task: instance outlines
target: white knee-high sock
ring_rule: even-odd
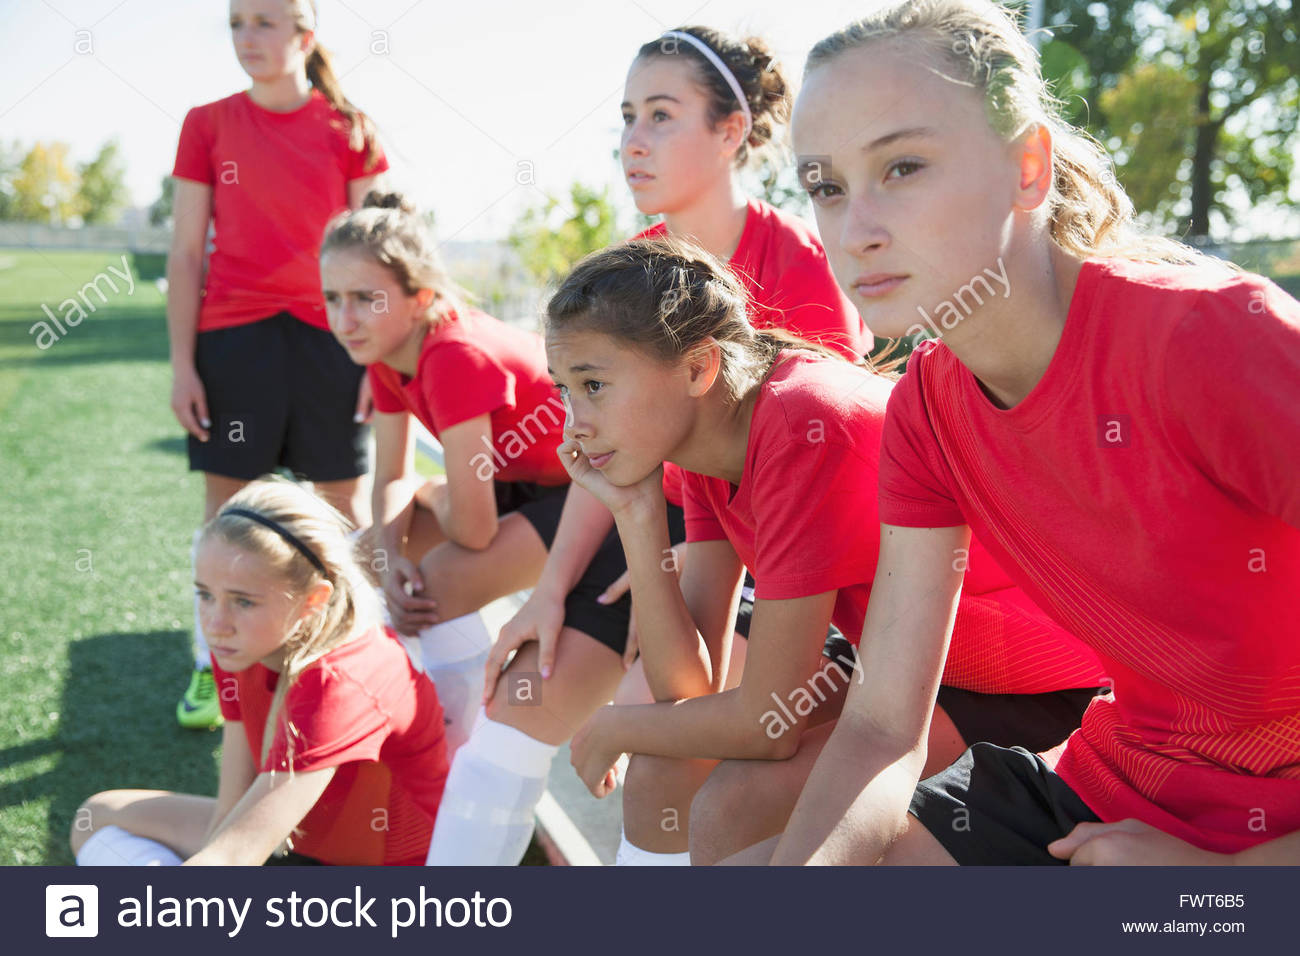
[[[625,832],[621,832],[619,845],[616,856],[616,866],[690,866],[690,852],[670,853],[656,853],[639,848],[629,842],[626,836]]]
[[[436,822],[427,861],[428,865],[517,865],[523,857],[533,830],[535,807],[544,791],[550,764],[559,747],[543,743],[512,727],[488,719],[481,707],[472,734],[453,759]]]
[[[419,639],[424,673],[435,683],[447,725],[447,746],[449,757],[467,740],[482,699],[485,669],[492,641],[479,613],[475,612],[420,630]]]
[[[180,865],[184,860],[164,844],[138,836],[116,826],[110,825],[97,830],[82,846],[76,857],[77,866],[167,866]]]
[[[193,638],[195,658],[195,669],[211,668],[211,657],[209,648],[200,622],[197,597],[194,601],[194,621]],[[201,529],[195,531],[192,540],[191,565],[194,561],[201,533]]]

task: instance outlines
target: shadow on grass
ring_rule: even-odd
[[[213,756],[221,734],[183,730],[176,724],[174,709],[192,664],[188,649],[188,635],[180,631],[159,631],[148,633],[112,633],[70,642],[56,737],[0,750],[0,768],[56,752],[61,756],[52,770],[0,787],[0,806],[17,805],[29,800],[49,801],[47,839],[42,862],[47,865],[65,865],[73,862],[66,838],[78,805],[96,791],[120,788],[153,788],[216,795],[218,776]]]
[[[162,309],[102,309],[74,327],[63,326],[66,332],[44,350],[37,346],[37,336],[31,333],[31,326],[45,318],[39,311],[24,307],[2,307],[0,311],[0,352],[14,353],[0,359],[0,369],[26,367],[38,362],[47,365],[85,364],[118,361],[167,361],[169,354],[166,322]]]
[[[186,435],[162,437],[149,442],[145,446],[148,450],[178,455],[187,455],[188,451]]]

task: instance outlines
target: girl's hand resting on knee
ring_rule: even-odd
[[[531,640],[539,643],[538,664],[543,680],[549,679],[553,669],[558,638],[564,619],[564,599],[535,589],[524,605],[501,630],[486,663],[483,703],[487,704],[494,695],[497,683],[509,654]]]
[[[604,730],[604,715],[611,710],[611,705],[607,705],[596,712],[575,734],[570,743],[571,763],[592,794],[598,798],[603,798],[614,790],[618,782],[616,766],[623,753],[615,749],[611,749]]]
[[[394,628],[400,633],[415,637],[421,629],[437,624],[441,620],[436,610],[437,604],[434,600],[420,596],[424,589],[424,580],[419,568],[405,556],[395,556],[384,577],[384,594]]]

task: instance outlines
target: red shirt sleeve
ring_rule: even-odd
[[[774,600],[804,597],[874,580],[879,543],[874,463],[858,454],[852,446],[839,440],[807,442],[785,441],[754,467],[752,496],[756,529],[754,578],[756,598]]]
[[[394,387],[393,375],[385,374],[385,369],[381,368],[379,364],[368,365],[367,372],[371,386],[375,410],[381,413],[392,414],[409,410]]]
[[[347,166],[345,170],[345,178],[349,181],[365,177],[379,175],[389,169],[389,164],[381,145],[375,140],[376,157],[373,165],[367,165],[368,147],[364,146],[359,150],[349,148]]]
[[[951,490],[952,479],[926,415],[922,387],[926,350],[924,346],[910,358],[908,372],[899,380],[889,399],[883,433],[879,471],[879,516],[882,523],[904,527],[952,527],[967,524]]]
[[[724,529],[710,503],[707,493],[706,484],[710,479],[679,469],[677,473],[681,478],[682,503],[687,542],[700,541],[725,540],[726,536]]]
[[[1176,427],[1206,473],[1262,510],[1300,529],[1300,470],[1296,466],[1296,449],[1300,447],[1300,407],[1295,390],[1300,381],[1300,304],[1272,283],[1254,276],[1245,276],[1223,288],[1203,293],[1170,337],[1163,368],[1164,388]]]
[[[208,114],[201,108],[197,107],[188,111],[182,125],[172,176],[210,185],[215,182],[211,158],[212,140]]]
[[[261,770],[288,770],[289,724],[293,729],[292,769],[301,772],[339,766],[347,762],[378,760],[387,735],[388,719],[373,696],[327,662],[322,662],[302,673],[287,694],[283,707],[284,720],[277,716],[275,735]]]
[[[427,349],[422,359],[419,372],[421,388],[436,431],[440,432],[455,425],[492,412],[500,408],[514,405],[516,377],[491,355],[467,342],[448,341]]]

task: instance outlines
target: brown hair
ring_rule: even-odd
[[[398,192],[371,190],[366,196],[360,209],[341,213],[327,224],[320,255],[336,250],[362,249],[390,271],[408,296],[424,288],[433,289],[435,302],[442,298],[454,308],[471,297],[454,282],[443,265],[433,238],[414,204]]]
[[[666,363],[677,362],[703,346],[716,342],[721,351],[721,375],[729,402],[738,403],[765,379],[784,349],[803,349],[846,362],[840,353],[801,339],[783,329],[756,330],[749,320],[749,296],[728,266],[695,244],[676,236],[627,241],[590,254],[579,262],[547,304],[547,333],[597,330]]]
[[[1059,105],[1043,80],[1038,54],[1022,32],[1012,12],[990,0],[909,0],[872,13],[818,42],[807,57],[805,75],[845,52],[881,39],[906,38],[939,57],[952,72],[947,78],[983,93],[990,127],[1008,142],[1036,123],[1048,127],[1053,141],[1053,184],[1047,201],[1051,239],[1076,258],[1113,257],[1159,262],[1200,263],[1211,261],[1189,247],[1169,239],[1140,233],[1133,222],[1133,204],[1116,179],[1110,156],[1094,138],[1060,118]]]
[[[381,624],[382,618],[375,590],[366,577],[348,535],[348,520],[309,490],[284,479],[270,478],[251,482],[230,499],[201,530],[199,542],[213,536],[267,561],[273,576],[291,596],[303,595],[324,579],[334,588],[327,602],[295,626],[285,639],[283,667],[264,729],[261,760],[265,762],[278,725],[285,724],[289,740],[289,765],[292,761],[294,729],[281,712],[286,693],[302,672],[353,634]],[[229,513],[237,508],[257,513],[283,527],[317,557],[325,569],[323,573],[303,554],[278,533],[245,516]]]
[[[380,152],[373,123],[368,117],[353,105],[343,93],[332,63],[332,59],[327,50],[316,41],[308,55],[306,62],[306,74],[311,85],[320,92],[333,107],[345,116],[349,124],[349,147],[355,151],[366,150],[366,169],[372,168],[378,160]],[[314,32],[319,18],[314,0],[289,0],[291,13],[298,33]]]
[[[792,105],[792,96],[783,72],[765,41],[757,37],[736,39],[714,29],[698,26],[685,26],[674,31],[692,35],[712,49],[727,66],[740,86],[752,115],[753,125],[746,142],[741,144],[736,156],[737,166],[744,166],[754,153],[758,153],[773,143],[778,129],[789,121]],[[701,52],[691,44],[672,37],[664,36],[643,45],[638,51],[637,58],[684,56],[694,62],[696,83],[709,95],[709,124],[713,127],[740,108],[731,86]]]

